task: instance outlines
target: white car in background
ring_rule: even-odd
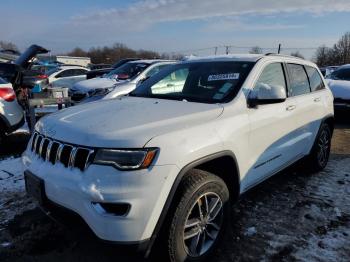
[[[48,84],[51,88],[52,87],[71,88],[74,84],[81,81],[86,79],[86,74],[89,70],[86,68],[78,66],[60,66],[52,69],[47,72],[48,78]]]
[[[87,102],[95,101],[104,98],[102,99],[112,98],[128,94],[136,88],[138,84],[142,83],[145,80],[157,73],[164,68],[172,64],[176,63],[176,61],[154,59],[156,60],[139,60],[126,63],[120,67],[113,70],[104,77],[91,79],[77,83],[70,89],[71,96],[73,101],[78,102],[82,101]]]
[[[328,85],[332,92],[334,97],[334,106],[336,110],[345,110],[350,109],[350,64],[346,65],[344,65],[340,67],[329,75],[327,79]]]
[[[9,134],[14,131],[20,127],[24,124],[24,115],[22,107],[17,103],[16,95],[13,89],[12,84],[8,82],[0,77],[0,145],[6,134]]]

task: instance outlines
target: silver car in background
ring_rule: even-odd
[[[102,78],[96,78],[76,83],[70,90],[70,94],[73,102],[90,102],[105,98],[112,98],[128,94],[135,89],[138,85],[164,68],[172,64],[176,63],[176,61],[170,60],[165,60],[156,59],[152,60],[143,60],[131,61],[112,71]]]

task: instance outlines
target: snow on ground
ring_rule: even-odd
[[[20,158],[10,158],[0,161],[0,224],[0,230],[10,220],[17,214],[21,214],[24,211],[35,207],[35,204],[31,203],[31,199],[26,196],[24,186],[23,168]]]

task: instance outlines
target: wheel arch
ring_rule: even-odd
[[[237,200],[239,196],[240,192],[240,176],[238,163],[236,157],[233,152],[227,150],[219,152],[200,158],[188,164],[181,169],[175,180],[168,196],[150,240],[146,251],[145,256],[148,257],[151,251],[153,245],[156,239],[157,239],[166,220],[168,212],[175,201],[177,197],[176,194],[178,191],[179,186],[181,182],[188,172],[190,170],[195,168],[210,172],[218,176],[224,180],[228,188],[233,200]],[[218,170],[217,166],[218,163],[220,165]]]

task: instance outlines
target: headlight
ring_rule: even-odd
[[[150,166],[156,155],[158,149],[154,148],[150,148],[146,149],[129,149],[131,150],[125,149],[102,149],[98,150],[94,160],[94,164],[111,165],[121,170],[131,170],[147,168]]]

